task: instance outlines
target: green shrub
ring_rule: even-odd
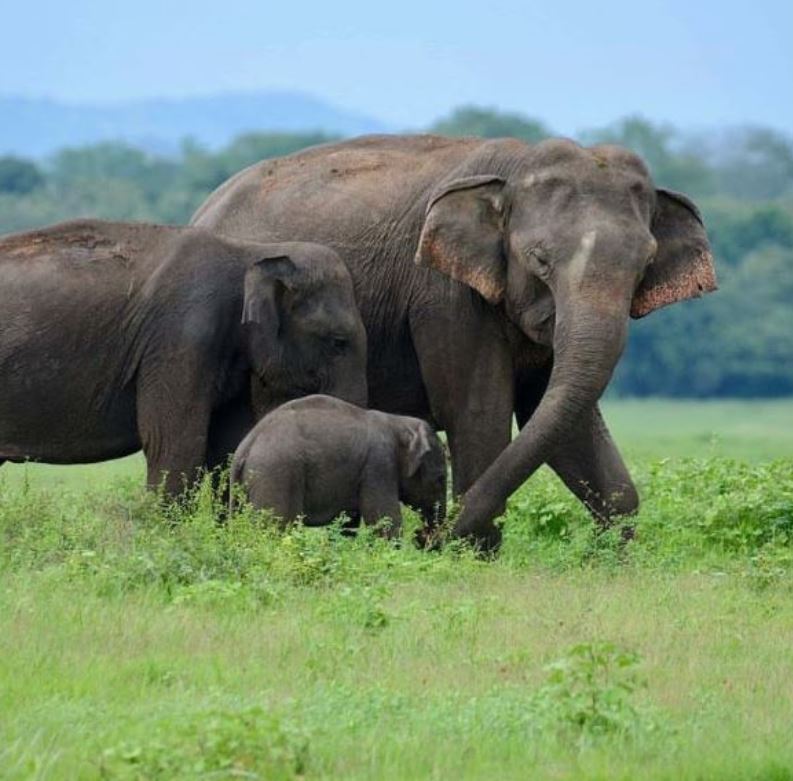
[[[549,722],[556,725],[563,733],[571,733],[576,738],[595,738],[609,735],[634,736],[638,731],[656,726],[651,718],[637,708],[633,701],[635,692],[645,685],[637,670],[640,660],[638,654],[618,647],[608,642],[578,644],[569,649],[566,655],[548,666],[548,681],[536,694],[536,703],[540,711]]]
[[[174,781],[203,778],[231,779],[236,778],[258,778],[276,781],[299,778],[304,775],[308,760],[308,741],[295,727],[260,707],[234,712],[222,711],[196,714],[189,718],[181,717],[178,723],[159,723],[151,726],[152,739],[138,743],[126,743],[104,750],[101,759],[101,777],[107,779],[146,781]]]

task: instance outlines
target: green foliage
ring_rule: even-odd
[[[632,564],[662,568],[696,566],[737,568],[750,579],[761,574],[750,562],[775,570],[786,567],[793,549],[793,472],[789,458],[755,466],[725,458],[685,459],[649,461],[635,474],[642,492],[642,506],[638,517],[623,524],[632,528],[636,539],[625,544],[622,525],[603,533],[595,528],[582,506],[546,471],[532,480],[532,490],[518,492],[510,501],[504,523],[505,541],[503,557],[514,565],[527,566],[537,562],[563,572],[585,567],[616,569]]]
[[[45,179],[38,167],[31,161],[13,156],[1,156],[0,161],[0,193],[8,193],[14,195],[26,195],[44,185]]]
[[[401,546],[390,543],[365,527],[352,540],[344,536],[340,523],[321,531],[296,525],[280,531],[267,512],[242,504],[227,519],[224,498],[215,492],[208,476],[182,504],[165,503],[125,480],[110,495],[104,489],[52,492],[10,482],[0,472],[0,568],[13,572],[57,569],[70,579],[92,581],[97,592],[106,595],[154,589],[168,604],[269,610],[294,588],[334,592],[334,609],[351,615],[355,623],[369,629],[385,626],[393,619],[387,605],[392,577],[417,578],[428,572],[461,574],[483,565],[459,542],[431,554],[412,545],[412,531],[406,528]],[[710,566],[736,568],[753,578],[764,558],[772,567],[785,566],[793,550],[793,469],[789,458],[757,465],[726,458],[645,461],[636,474],[643,495],[640,515],[623,523],[635,531],[635,539],[627,544],[620,524],[606,532],[598,530],[581,504],[545,469],[511,498],[504,520],[505,539],[500,565],[520,569],[542,566],[559,572],[591,567],[617,569],[632,563],[660,567]]]
[[[136,781],[177,781],[200,778],[259,778],[277,781],[302,778],[306,772],[308,759],[308,742],[293,725],[284,724],[278,717],[258,707],[234,712],[222,711],[196,714],[188,718],[180,715],[177,723],[153,724],[150,729],[152,735],[163,735],[135,744],[125,743],[104,751],[101,757],[100,778]]]
[[[720,145],[726,148],[718,167],[716,184],[718,191],[740,199],[753,200],[770,200],[793,195],[793,146],[790,140],[781,133],[770,128],[750,127],[728,133]]]
[[[410,544],[411,530],[395,545],[364,529],[355,539],[342,536],[340,527],[275,529],[270,516],[241,503],[231,515],[207,478],[179,505],[145,493],[137,478],[87,479],[59,484],[53,467],[11,465],[0,470],[0,774],[11,779],[404,778],[781,778],[793,760],[788,733],[793,707],[779,692],[793,674],[789,645],[793,572],[793,460],[751,464],[714,457],[694,460],[641,461],[634,466],[643,499],[630,543],[616,530],[598,534],[580,505],[547,469],[532,478],[509,503],[502,556],[489,564],[479,561],[462,544],[427,553]]]
[[[476,136],[486,138],[495,138],[514,137],[532,144],[550,136],[552,132],[541,122],[515,113],[505,113],[474,106],[464,106],[454,110],[448,117],[438,120],[429,128],[430,132],[454,136]]]
[[[730,269],[741,265],[744,258],[751,252],[759,249],[774,248],[793,249],[793,213],[788,205],[780,203],[765,203],[746,205],[737,205],[728,201],[707,201],[703,204],[710,238],[717,257]]]
[[[179,157],[174,159],[156,156],[121,142],[106,142],[87,147],[64,149],[53,156],[40,170],[32,162],[10,158],[0,158],[0,232],[23,230],[66,219],[90,216],[107,219],[139,220],[168,223],[185,223],[213,189],[241,169],[262,159],[291,153],[305,147],[331,140],[332,136],[318,132],[297,134],[273,133],[252,133],[241,136],[224,149],[214,152],[203,149],[190,140],[185,140]]]
[[[649,715],[641,712],[633,702],[636,691],[646,686],[646,682],[638,675],[639,655],[634,652],[619,648],[609,642],[576,644],[564,656],[547,667],[548,675],[547,683],[537,694],[537,702],[545,717],[556,723],[563,733],[572,733],[573,738],[587,740],[615,734],[624,737],[633,737],[640,730],[655,727]]]

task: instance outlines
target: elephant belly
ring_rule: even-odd
[[[321,468],[308,469],[305,475],[304,524],[308,526],[323,526],[329,524],[342,513],[352,514],[358,511],[358,486],[353,477],[357,476],[358,468],[357,459],[350,458],[346,466],[339,464],[323,464]]]
[[[51,393],[9,393],[6,388],[0,396],[0,458],[14,461],[34,460],[57,464],[88,463],[125,456],[139,449],[140,443],[137,431],[134,393],[124,393],[107,404],[94,404],[79,396],[52,389]]]
[[[356,515],[359,511],[357,497],[350,497],[343,501],[322,501],[317,498],[309,496],[304,509],[304,516],[303,521],[304,525],[312,527],[324,526],[330,524],[343,513],[351,517]]]
[[[306,512],[303,518],[303,525],[311,527],[318,527],[328,525],[344,510],[338,509],[333,510],[326,508],[310,512]]]

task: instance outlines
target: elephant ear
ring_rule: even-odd
[[[657,254],[652,264],[648,268],[632,300],[631,317],[640,318],[655,310],[675,302],[697,297],[716,290],[717,286],[713,257],[701,216],[695,204],[684,195],[659,188],[657,192],[657,206],[652,225],[652,232],[658,244]]]
[[[443,186],[433,194],[428,204],[415,261],[417,265],[433,268],[473,288],[492,305],[502,301],[506,284],[506,266],[503,255],[504,197],[505,179],[495,175],[475,175],[456,180]]]
[[[419,469],[424,458],[431,451],[431,445],[428,433],[428,427],[425,425],[414,425],[406,429],[400,438],[400,443],[402,447],[403,459],[405,473],[408,478],[413,477]]]
[[[294,288],[299,273],[292,260],[287,255],[278,255],[257,260],[246,271],[244,281],[244,295],[241,322],[250,332],[251,340],[252,363],[258,374],[262,375],[268,363],[277,355],[279,333],[281,325],[280,303],[284,288]]]

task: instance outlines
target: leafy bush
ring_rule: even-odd
[[[295,727],[259,707],[235,712],[222,711],[196,714],[189,718],[181,717],[177,723],[160,723],[151,726],[152,739],[134,744],[127,743],[105,750],[101,758],[101,777],[107,779],[146,781],[177,781],[181,779],[212,778],[224,779],[241,778],[259,778],[278,781],[303,777],[308,761],[308,741]]]
[[[634,735],[638,730],[655,726],[649,716],[641,712],[633,702],[633,694],[645,684],[637,670],[640,660],[638,654],[619,648],[610,642],[576,644],[561,658],[548,666],[548,681],[535,697],[541,712],[564,732],[571,731],[575,738],[594,738],[615,734],[627,737]]]

